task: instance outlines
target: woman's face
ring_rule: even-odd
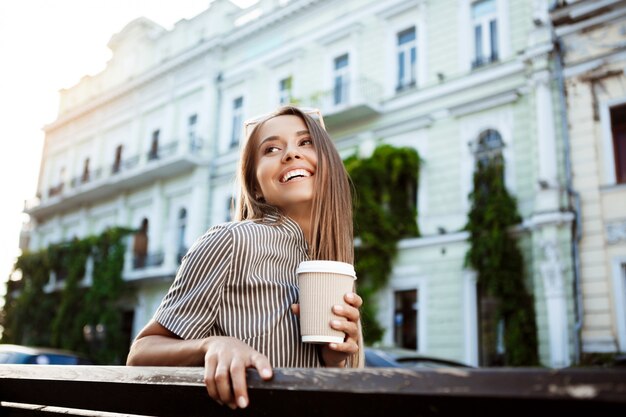
[[[294,217],[301,213],[308,214],[313,197],[317,158],[313,142],[305,123],[300,117],[293,115],[281,115],[268,120],[260,128],[258,135],[256,175],[260,190],[256,190],[256,194],[262,196],[268,204],[278,207],[288,216]]]

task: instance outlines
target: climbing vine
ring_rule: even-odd
[[[473,178],[474,190],[470,195],[471,207],[466,228],[470,234],[470,248],[466,255],[466,263],[476,271],[478,284],[484,294],[495,298],[498,302],[495,321],[504,322],[504,364],[508,366],[526,366],[538,364],[537,347],[537,336],[533,298],[526,288],[524,281],[523,258],[516,240],[510,233],[510,228],[521,221],[515,200],[508,192],[504,184],[504,169],[502,156],[498,156],[478,163]]]
[[[359,280],[359,292],[364,300],[362,312],[365,342],[370,344],[380,340],[384,332],[383,327],[376,321],[375,294],[387,284],[397,250],[397,243],[401,238],[419,236],[417,222],[416,198],[420,161],[419,155],[413,148],[403,147],[399,148],[388,145],[380,145],[368,159],[352,156],[343,161],[354,185],[355,195],[354,224],[355,236],[360,242],[355,249],[355,266]]]
[[[122,273],[125,253],[123,238],[133,230],[123,228],[107,229],[103,234],[54,245],[37,252],[26,252],[19,257],[14,268],[23,274],[18,286],[12,284],[3,313],[2,320],[4,328],[3,342],[31,345],[42,345],[72,350],[86,354],[96,362],[109,364],[122,362],[122,355],[126,348],[121,332],[121,311],[119,303],[124,294]],[[108,330],[97,343],[88,343],[83,334],[84,326],[98,326]],[[63,282],[63,289],[59,292],[46,292],[44,288],[48,282],[51,272],[55,273],[58,281]],[[93,267],[91,285],[83,288],[80,284],[86,272],[86,266],[90,257]]]

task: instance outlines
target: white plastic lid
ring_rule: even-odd
[[[350,276],[356,279],[356,274],[353,265],[346,263],[337,261],[319,260],[314,260],[312,261],[305,261],[301,262],[296,272],[298,273],[325,272],[329,272],[341,274]]]

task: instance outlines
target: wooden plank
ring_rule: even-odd
[[[327,416],[353,414],[368,416],[458,415],[476,409],[483,415],[501,415],[505,409],[508,416],[561,414],[567,412],[586,412],[605,415],[624,415],[626,411],[626,369],[572,369],[556,371],[540,369],[472,369],[444,368],[433,370],[418,370],[370,368],[359,370],[329,369],[276,369],[273,381],[262,381],[255,370],[248,372],[251,405],[248,409],[235,411],[238,415],[261,416]],[[216,403],[209,398],[202,382],[202,368],[4,365],[0,367],[0,397],[2,401],[133,414],[166,416],[233,415],[233,411]]]

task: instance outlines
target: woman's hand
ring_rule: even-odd
[[[321,353],[326,367],[343,367],[347,358],[357,353],[359,349],[358,343],[359,337],[359,324],[360,314],[359,309],[362,304],[362,298],[355,293],[351,292],[344,295],[344,300],[347,305],[335,305],[332,310],[335,315],[346,318],[346,320],[332,320],[330,323],[331,328],[345,333],[346,337],[343,343],[332,343],[323,345]],[[299,314],[299,304],[294,304],[291,309],[295,314]]]
[[[272,369],[268,358],[238,339],[230,337],[216,337],[206,338],[206,353],[204,359],[205,371],[204,380],[209,396],[221,404],[227,404],[231,409],[244,408],[249,404],[249,398],[247,393],[246,368],[253,367],[257,369],[262,379],[267,380],[272,379]]]

